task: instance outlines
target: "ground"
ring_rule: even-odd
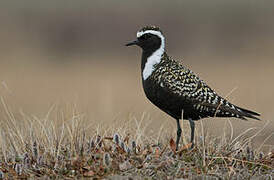
[[[255,134],[245,137],[247,131],[233,138],[225,133],[220,137],[215,137],[208,134],[204,134],[203,126],[197,128],[195,148],[190,149],[190,145],[186,142],[189,137],[183,138],[179,150],[175,152],[175,143],[172,134],[161,134],[158,138],[154,136],[150,137],[144,133],[143,119],[139,121],[133,120],[126,123],[122,123],[117,127],[102,128],[102,130],[97,127],[92,133],[85,130],[82,116],[74,112],[70,118],[59,125],[55,125],[48,119],[41,119],[21,114],[21,123],[15,124],[15,117],[5,105],[7,116],[10,118],[2,125],[1,134],[1,148],[0,153],[1,157],[0,176],[4,179],[16,178],[21,179],[44,179],[51,178],[72,179],[86,177],[86,178],[109,179],[200,179],[206,177],[210,179],[247,179],[253,177],[260,179],[271,179],[274,175],[274,151],[264,153],[257,147],[253,147],[252,140],[262,129],[258,130]]]

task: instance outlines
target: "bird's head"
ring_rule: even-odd
[[[140,30],[137,33],[137,39],[125,45],[128,46],[136,45],[140,47],[145,51],[153,51],[153,52],[161,48],[162,49],[164,50],[165,44],[165,39],[162,32],[159,28],[160,27],[152,26],[148,26],[144,27]]]

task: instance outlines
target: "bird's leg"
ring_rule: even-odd
[[[180,124],[179,119],[176,119],[177,125],[177,133],[176,146],[176,151],[177,151],[179,146],[179,142],[181,137],[182,130]]]
[[[190,126],[191,130],[191,141],[192,145],[191,146],[191,150],[194,146],[194,139],[195,125],[194,121],[191,119],[189,119]]]

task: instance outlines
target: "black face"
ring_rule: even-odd
[[[154,51],[160,48],[161,44],[161,38],[156,35],[149,33],[145,33],[147,34],[144,34],[135,41],[131,42],[127,44],[126,45],[126,46],[137,45],[141,47],[144,51]]]

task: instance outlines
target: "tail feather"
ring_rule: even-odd
[[[237,110],[241,112],[241,116],[250,118],[258,120],[261,120],[257,117],[255,116],[260,116],[260,114],[249,110],[243,108],[237,107]]]

